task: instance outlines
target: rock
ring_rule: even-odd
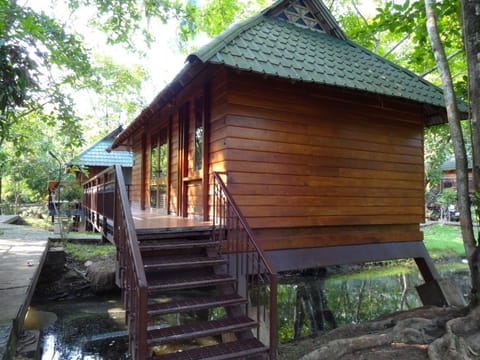
[[[73,270],[68,270],[68,272],[64,275],[64,279],[67,280],[72,280],[72,281],[82,277],[75,271]]]
[[[109,292],[117,288],[115,282],[115,253],[110,255],[105,255],[97,257],[91,260],[92,263],[87,267],[87,271],[86,275],[90,283],[91,288],[94,293],[99,294]]]

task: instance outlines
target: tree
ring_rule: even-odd
[[[462,8],[463,30],[466,53],[468,68],[468,95],[469,93],[472,130],[472,166],[475,192],[474,203],[478,211],[480,208],[480,38],[479,34],[480,24],[480,0],[461,0]],[[480,235],[478,233],[476,243],[474,237],[467,239],[471,242],[468,245],[470,252],[469,263],[472,274],[473,292],[475,301],[474,304],[478,305],[480,301],[480,271],[479,267],[480,263]]]
[[[142,86],[149,76],[146,71],[142,66],[134,64],[127,66],[122,64],[118,64],[110,57],[102,55],[94,55],[95,63],[92,65],[94,74],[87,84],[88,88],[84,91],[92,95],[93,100],[88,113],[85,113],[86,122],[95,123],[94,131],[97,133],[95,137],[102,136],[121,125],[125,125],[133,119],[141,110],[145,105],[145,100],[142,95]],[[86,95],[84,98],[91,97]]]
[[[480,300],[478,291],[480,288],[480,279],[478,259],[478,249],[476,240],[474,236],[469,194],[468,181],[468,164],[464,138],[460,122],[461,120],[457,100],[453,86],[452,77],[445,52],[440,37],[437,25],[437,19],[435,11],[435,0],[425,0],[426,18],[426,24],[431,43],[432,48],[441,78],[443,87],[451,138],[453,143],[456,165],[457,187],[457,195],[460,213],[460,219],[463,241],[471,273],[472,283],[472,294],[471,302],[473,306],[477,305]],[[472,146],[477,147],[476,143],[472,141]]]
[[[25,140],[26,136],[12,132],[13,126],[23,120],[29,114],[38,114],[38,120],[49,126],[57,122],[61,124],[65,133],[70,135],[69,145],[74,146],[80,144],[82,140],[78,119],[72,110],[73,106],[72,100],[68,90],[72,87],[79,86],[82,79],[90,74],[90,61],[86,51],[77,37],[68,33],[53,19],[42,13],[37,13],[30,8],[20,6],[13,0],[0,0],[0,85],[2,89],[0,96],[0,147],[7,141],[11,141],[15,144]]]
[[[378,13],[368,25],[376,34],[375,38],[386,39],[390,44],[391,51],[383,52],[389,46],[377,45],[376,50],[387,57],[395,56],[395,61],[415,72],[423,75],[433,82],[440,81],[443,85],[449,121],[448,131],[443,130],[442,126],[426,129],[425,136],[426,175],[427,186],[434,190],[439,179],[439,166],[450,152],[448,143],[452,141],[456,162],[459,167],[457,171],[459,187],[458,194],[463,238],[472,276],[472,306],[478,302],[477,293],[480,286],[478,278],[478,270],[474,264],[478,262],[478,247],[474,236],[468,191],[467,152],[466,144],[471,142],[465,140],[470,132],[469,127],[461,124],[458,111],[457,94],[466,100],[468,87],[471,83],[472,75],[469,75],[470,82],[467,86],[466,59],[461,33],[462,25],[460,1],[444,1],[422,0],[406,1],[402,2],[386,0],[377,9]],[[474,138],[469,146],[474,150],[480,142]],[[469,14],[474,14],[473,3],[479,4],[477,0],[470,3]],[[433,39],[433,51],[425,51],[429,46],[428,42]],[[470,99],[478,99],[478,92],[475,96],[470,93]],[[385,37],[384,32],[396,34]],[[478,22],[472,29],[479,29]]]

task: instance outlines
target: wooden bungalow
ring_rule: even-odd
[[[455,160],[454,155],[448,159],[441,165],[442,175],[440,186],[440,191],[451,188],[456,192],[457,190],[456,171]],[[470,193],[474,193],[473,178],[473,174],[471,160],[469,157],[468,162],[468,185]]]
[[[112,149],[132,149],[134,156],[130,204],[122,194],[122,179],[118,168],[112,178],[116,178],[114,227],[119,261],[118,282],[124,289],[129,318],[131,351],[135,360],[151,356],[146,347],[200,336],[234,333],[232,341],[193,350],[192,358],[232,358],[267,352],[273,359],[276,355],[276,272],[386,259],[414,258],[425,280],[420,293],[425,303],[445,304],[444,297],[436,282],[437,276],[423,243],[419,224],[424,221],[424,182],[423,127],[446,122],[442,91],[418,76],[348,40],[324,4],[318,0],[282,0],[249,19],[233,26],[189,57],[182,71],[114,141]],[[147,328],[148,321],[153,315],[224,306],[227,317],[186,327],[178,326],[165,330]],[[165,305],[151,304],[153,293],[206,286],[214,292],[213,298],[188,301],[175,299]],[[262,338],[258,325],[260,315],[252,323],[246,315],[252,305],[269,313],[270,338],[262,343],[252,337]],[[187,358],[185,353],[165,355],[162,359]],[[238,277],[233,284],[228,283],[228,276]],[[94,195],[95,189],[86,185],[86,191]],[[244,331],[252,326],[257,332]],[[254,301],[251,289],[258,295]]]

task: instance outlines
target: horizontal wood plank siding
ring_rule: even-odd
[[[417,227],[424,217],[423,116],[419,106],[382,106],[375,102],[365,104],[356,102],[355,98],[338,99],[330,92],[312,91],[313,86],[264,79],[254,75],[241,76],[234,72],[228,72],[226,99],[229,103],[227,112],[211,110],[220,115],[212,120],[211,155],[212,170],[228,172],[228,186],[250,224],[257,231],[270,228],[270,235],[262,231],[262,243],[267,249],[306,246],[328,246],[337,241],[341,244],[376,241],[420,240],[422,236]],[[271,240],[276,230],[289,228],[306,229],[315,228],[318,233],[330,227],[329,237],[309,236],[294,246],[289,238]],[[394,225],[396,232],[385,232],[385,226]],[[359,234],[349,231],[353,226]]]
[[[325,246],[352,245],[370,243],[399,242],[408,241],[417,241],[422,238],[422,233],[418,230],[418,225],[400,224],[378,225],[357,225],[353,224],[349,226],[324,226],[320,228],[316,227],[264,229],[259,229],[255,230],[255,235],[262,240],[262,246],[267,249],[280,249],[309,248]]]

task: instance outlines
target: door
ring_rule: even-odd
[[[168,214],[168,180],[169,158],[168,135],[168,128],[164,127],[156,134],[152,135],[151,140],[151,150],[150,173],[150,205],[151,209],[155,209],[160,213],[166,215]]]
[[[178,182],[179,186],[178,193],[178,203],[179,215],[183,217],[190,217],[207,220],[208,214],[208,162],[207,158],[208,150],[206,143],[206,129],[204,97],[201,93],[191,98],[179,109],[178,118],[179,129],[178,148]]]

